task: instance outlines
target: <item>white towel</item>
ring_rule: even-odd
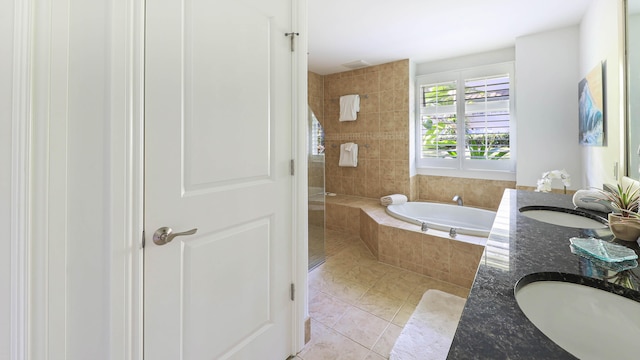
[[[346,143],[340,145],[340,153],[339,166],[344,167],[357,167],[358,145],[354,143]]]
[[[593,189],[583,189],[577,191],[573,196],[573,204],[577,207],[599,211],[608,213],[615,211],[615,208],[611,205],[611,201],[606,198],[600,191]]]
[[[340,97],[340,116],[339,121],[355,121],[357,118],[357,113],[360,109],[359,110],[360,99],[359,95],[346,95]]]
[[[394,204],[403,204],[407,202],[408,200],[407,196],[406,196],[402,194],[394,194],[386,196],[380,198],[381,205],[386,206]]]

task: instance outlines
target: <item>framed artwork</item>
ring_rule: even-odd
[[[579,144],[586,146],[606,146],[606,112],[605,106],[606,102],[605,81],[606,62],[602,62],[588,73],[586,77],[579,82]]]

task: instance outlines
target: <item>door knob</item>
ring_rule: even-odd
[[[192,229],[184,232],[174,233],[172,229],[168,227],[161,227],[154,232],[153,239],[154,243],[158,245],[164,245],[172,241],[175,237],[179,236],[192,235],[197,232],[197,228]]]

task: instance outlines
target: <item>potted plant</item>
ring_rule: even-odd
[[[616,192],[602,191],[602,193],[616,210],[608,215],[609,226],[616,238],[627,241],[636,241],[640,236],[640,215],[638,212],[640,201],[640,189],[630,185],[625,188],[618,184]]]

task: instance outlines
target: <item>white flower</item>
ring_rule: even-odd
[[[540,192],[550,192],[551,190],[551,179],[546,178],[542,178],[537,181],[537,187],[535,191]]]
[[[555,170],[549,171],[542,173],[542,178],[537,180],[537,187],[535,191],[540,192],[551,192],[551,183],[553,179],[560,179],[565,187],[569,187],[571,184],[570,176],[565,169],[561,170]]]

